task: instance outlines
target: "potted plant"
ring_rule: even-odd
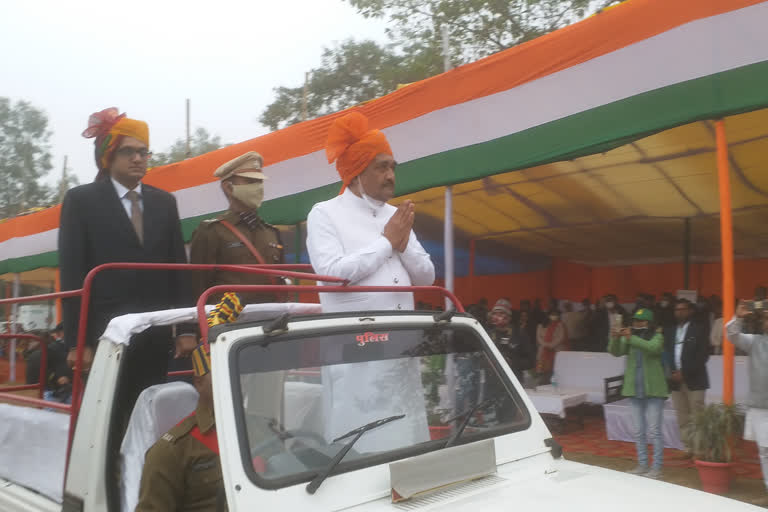
[[[695,464],[698,470],[702,485],[703,491],[719,494],[725,494],[729,489],[731,473],[732,445],[735,438],[741,431],[741,418],[734,405],[716,404],[710,404],[693,413],[689,425],[684,434],[693,455]]]

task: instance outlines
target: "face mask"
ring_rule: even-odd
[[[385,202],[374,199],[365,193],[364,187],[362,183],[362,180],[358,179],[360,189],[362,198],[366,203],[371,208],[375,211],[379,209],[384,206]]]
[[[233,185],[232,190],[232,196],[251,209],[256,209],[260,207],[263,201],[264,193],[264,186],[262,182],[256,182],[254,183],[238,185]]]
[[[636,334],[641,333],[647,330],[647,327],[632,327],[632,332]]]
[[[613,302],[606,302],[606,307],[609,308],[613,308],[615,305],[615,303]]]
[[[555,315],[551,315],[550,314],[549,319],[554,322],[559,320],[559,317]]]
[[[669,302],[665,300],[664,300],[660,302],[661,307],[666,308],[669,304]]]
[[[591,311],[595,311],[596,310],[596,306],[595,304],[591,304],[589,307],[589,308]]]

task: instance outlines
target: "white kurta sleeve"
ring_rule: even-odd
[[[410,277],[412,285],[417,286],[428,286],[433,284],[435,279],[435,272],[434,265],[429,255],[418,241],[415,233],[411,230],[406,250],[400,254],[400,258]]]
[[[726,333],[729,341],[731,342],[744,352],[749,353],[751,352],[751,348],[754,340],[754,335],[742,333],[743,321],[741,318],[735,317],[726,325]]]
[[[376,272],[392,254],[393,250],[391,245],[387,238],[380,236],[368,245],[350,254],[345,255],[343,246],[327,213],[318,208],[313,208],[307,219],[307,248],[311,264],[315,272],[320,274],[343,278],[354,284]]]

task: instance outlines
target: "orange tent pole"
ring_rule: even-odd
[[[718,174],[720,205],[723,294],[723,400],[726,404],[733,404],[734,360],[734,346],[727,338],[725,328],[726,324],[734,315],[735,292],[734,287],[734,260],[731,194],[729,176],[729,160],[727,139],[724,120],[716,120],[716,134]]]

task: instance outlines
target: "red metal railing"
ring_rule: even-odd
[[[86,342],[87,324],[93,281],[98,273],[108,270],[150,270],[203,271],[220,270],[310,280],[337,284],[324,286],[280,285],[225,285],[212,287],[204,291],[197,301],[198,320],[202,339],[207,343],[208,326],[206,321],[205,306],[208,298],[214,294],[232,291],[237,292],[288,292],[295,291],[331,293],[358,292],[429,292],[438,293],[450,299],[458,312],[464,312],[463,306],[453,293],[441,287],[429,286],[396,287],[390,286],[348,286],[346,280],[338,277],[321,275],[300,271],[312,271],[312,266],[304,264],[231,265],[160,263],[106,263],[93,268],[86,276],[81,289],[31,296],[4,299],[0,299],[0,305],[79,297],[81,301],[72,388],[72,404],[68,405],[25,396],[15,395],[7,389],[0,393],[0,399],[35,406],[53,408],[70,414],[69,438],[67,452],[67,468],[71,451],[73,435],[82,399],[82,386],[83,357]],[[189,371],[169,372],[169,375],[190,375]],[[25,335],[11,335],[17,338]],[[17,388],[10,391],[22,390]]]
[[[452,293],[444,288],[433,286],[409,286],[405,287],[387,286],[333,286],[289,285],[221,285],[207,288],[199,298],[197,304],[197,315],[201,336],[207,344],[208,327],[206,318],[205,307],[207,300],[210,295],[228,292],[255,292],[270,293],[280,291],[299,291],[325,293],[348,293],[353,292],[357,293],[418,292],[432,292],[441,294],[450,300],[458,312],[463,313],[464,309],[457,297]],[[327,282],[344,282],[337,278],[329,279],[325,276],[306,275],[305,279]]]

